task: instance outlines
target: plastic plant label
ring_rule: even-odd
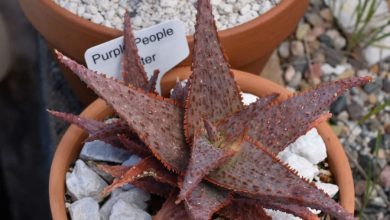
[[[185,24],[178,20],[170,20],[141,30],[134,33],[139,55],[149,78],[152,76],[154,70],[158,69],[160,71],[159,78],[157,82],[157,89],[160,93],[160,81],[163,75],[186,58],[189,54],[189,49],[185,33]],[[88,68],[122,80],[121,69],[121,61],[124,50],[123,37],[119,37],[88,49],[85,53],[85,59]]]

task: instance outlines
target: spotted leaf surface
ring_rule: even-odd
[[[206,118],[212,122],[219,120],[242,108],[241,97],[232,73],[226,60],[219,41],[209,0],[200,0],[197,5],[198,9],[196,29],[194,36],[194,43],[192,68],[193,72],[189,79],[189,90],[186,102],[186,111],[185,115],[186,129],[186,134],[187,140],[192,141],[194,131],[202,126],[202,118]]]
[[[227,192],[219,189],[211,185],[201,182],[203,183],[198,184],[196,188],[192,192],[189,197],[185,201],[185,205],[189,215],[194,219],[199,220],[207,220],[211,219],[212,215],[219,210],[227,205],[231,202],[231,198]]]
[[[237,113],[227,119],[220,125],[220,129],[228,135],[242,134],[246,128],[248,131],[248,136],[258,141],[275,153],[282,151],[288,144],[294,141],[299,137],[315,126],[318,119],[330,105],[333,101],[345,91],[350,88],[368,83],[372,79],[369,77],[355,77],[324,84],[316,88],[293,96],[277,104],[264,108],[256,107],[257,103],[250,105],[247,109]]]
[[[188,215],[183,203],[179,204],[175,204],[176,195],[172,194],[164,203],[162,207],[153,218],[153,220],[189,220],[190,216]]]
[[[272,220],[272,218],[267,215],[264,209],[258,202],[241,200],[234,200],[232,203],[219,211],[218,214],[228,219],[241,220]]]
[[[137,88],[146,89],[148,84],[148,80],[147,75],[141,62],[135,42],[135,38],[132,29],[131,25],[130,16],[128,13],[125,13],[124,34],[124,42],[125,48],[123,57],[122,62],[122,76],[125,83],[131,84]]]
[[[344,219],[354,219],[353,216],[346,212],[342,207],[326,194],[317,188],[312,184],[301,178],[293,171],[279,161],[276,157],[260,144],[254,142],[248,138],[245,138],[236,154],[226,163],[208,175],[209,180],[223,188],[226,188],[251,198],[255,198],[264,202],[271,201],[286,204],[293,203],[321,210],[332,215],[337,218]]]
[[[194,139],[190,161],[183,181],[180,193],[178,197],[179,201],[185,199],[210,171],[218,167],[226,161],[233,155],[233,151],[226,151],[213,145],[204,135],[200,135],[200,132],[197,132]]]
[[[87,69],[83,66],[78,64],[74,61],[58,53],[59,60],[74,72],[90,87],[111,106],[113,107],[120,117],[124,119],[139,137],[151,150],[154,155],[168,168],[179,172],[183,172],[188,163],[189,155],[189,150],[185,142],[183,131],[183,110],[173,102],[156,95],[146,94],[142,91],[133,87],[124,85],[120,82],[111,78],[107,78],[103,75],[97,73]]]

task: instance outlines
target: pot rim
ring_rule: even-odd
[[[85,33],[96,32],[101,35],[118,36],[122,33],[122,31],[102,25],[94,23],[71,12],[55,3],[53,0],[40,0],[42,4],[56,13],[62,16],[68,20],[72,23],[78,26],[83,27]],[[243,32],[245,32],[270,21],[275,18],[277,14],[282,13],[286,13],[293,4],[297,1],[302,1],[300,0],[284,0],[265,13],[251,20],[235,26],[224,30],[218,31],[220,37],[222,38],[234,36],[238,35]],[[187,40],[192,43],[194,39],[192,35],[187,35]]]
[[[49,180],[49,196],[51,211],[53,219],[67,219],[65,204],[64,200],[65,194],[65,176],[71,163],[73,163],[82,148],[82,143],[88,135],[83,130],[74,125],[70,125],[58,144],[52,163]],[[331,171],[339,188],[339,203],[348,211],[353,213],[354,209],[354,187],[351,169],[345,152],[339,140],[327,123],[322,123],[316,127],[325,142],[327,150],[327,158],[329,165]],[[238,84],[244,91],[255,95],[262,96],[276,92],[280,94],[279,99],[284,99],[291,96],[291,92],[277,84],[261,77],[245,72],[237,70],[232,70]],[[114,112],[102,99],[99,98],[82,111],[81,115],[88,118],[101,120]],[[178,78],[185,79],[191,74],[190,67],[179,67],[174,69],[165,75],[161,83],[162,91],[163,95],[169,93],[169,88],[172,88]]]

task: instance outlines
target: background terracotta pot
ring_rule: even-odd
[[[65,176],[69,166],[77,159],[82,147],[82,143],[88,135],[75,125],[71,125],[66,132],[58,145],[52,164],[50,175],[49,191],[50,199],[50,203],[53,219],[60,220],[67,218],[64,200],[65,192]],[[354,210],[354,186],[350,166],[342,146],[330,127],[326,123],[316,126],[325,143],[327,148],[329,166],[335,178],[335,180],[340,189],[339,196],[341,205],[352,213]],[[277,84],[263,78],[241,71],[233,70],[236,80],[243,91],[262,97],[275,92],[281,94],[280,99],[285,99],[291,93]],[[93,119],[101,120],[109,115],[113,114],[113,110],[105,104],[104,100],[98,99],[87,107],[81,114],[82,116]],[[161,85],[164,94],[167,95],[175,83],[177,78],[186,79],[190,75],[190,71],[189,67],[181,67],[173,70],[166,75],[163,79]]]
[[[272,52],[282,40],[292,33],[308,5],[308,0],[284,0],[280,4],[261,16],[253,20],[229,29],[218,32],[232,68],[238,69],[257,74],[260,73],[270,56]],[[26,16],[33,25],[46,40],[52,48],[56,48],[64,54],[80,63],[84,63],[84,53],[88,48],[122,35],[120,31],[93,23],[74,14],[60,7],[52,0],[18,0]],[[66,78],[70,83],[72,88],[79,97],[84,103],[88,103],[94,98],[77,79],[63,68]],[[179,65],[189,66],[192,59],[189,55],[189,57]],[[191,48],[193,45],[193,37],[188,35],[187,39]]]

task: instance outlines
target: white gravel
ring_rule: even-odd
[[[194,33],[195,20],[196,10],[195,6],[196,0],[105,0],[52,0],[62,7],[79,16],[98,24],[118,29],[123,31],[123,16],[126,10],[130,11],[132,18],[133,29],[137,30],[157,24],[163,21],[174,19],[178,19],[186,23],[187,30],[187,34]],[[216,20],[217,29],[221,30],[226,29],[251,20],[260,15],[265,13],[278,4],[282,0],[211,0],[213,7],[213,13]]]

